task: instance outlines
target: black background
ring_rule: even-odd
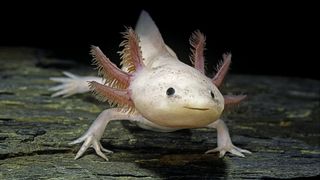
[[[197,29],[201,30],[207,37],[207,49],[206,54],[208,74],[210,75],[223,52],[231,51],[233,55],[232,73],[267,75],[285,76],[318,79],[319,66],[315,64],[319,61],[318,32],[316,28],[320,22],[317,16],[316,4],[304,4],[289,2],[278,3],[258,2],[218,3],[197,1],[187,2],[180,1],[173,5],[173,1],[151,1],[147,3],[139,2],[116,2],[109,1],[98,3],[91,1],[89,2],[77,2],[60,4],[47,2],[30,4],[18,2],[8,5],[1,5],[0,46],[30,46],[53,50],[54,56],[65,59],[70,59],[89,64],[91,58],[88,54],[90,45],[97,45],[115,62],[120,61],[117,52],[119,50],[118,46],[122,39],[120,33],[125,30],[124,26],[134,26],[142,9],[148,11],[158,26],[167,44],[174,49],[182,61],[188,62],[189,44],[188,40],[192,32]]]

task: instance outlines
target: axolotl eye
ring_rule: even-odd
[[[169,97],[170,96],[174,95],[175,91],[175,89],[171,87],[167,89],[166,93]]]
[[[214,94],[211,90],[210,92],[211,96],[214,100],[215,96]]]

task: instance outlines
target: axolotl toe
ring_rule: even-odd
[[[103,152],[110,153],[111,151],[103,148],[99,142],[107,125],[110,121],[123,119],[135,122],[141,127],[150,130],[164,132],[169,132],[182,129],[207,127],[217,129],[218,137],[218,147],[207,151],[207,153],[216,152],[220,152],[221,157],[227,152],[243,157],[245,153],[251,153],[247,150],[241,149],[233,145],[226,125],[220,118],[226,104],[237,104],[246,97],[244,95],[238,96],[223,96],[218,88],[221,84],[228,70],[231,60],[231,54],[224,54],[222,63],[218,66],[218,70],[216,74],[212,79],[205,76],[204,59],[203,52],[205,48],[205,36],[197,30],[191,37],[190,42],[192,49],[191,60],[193,67],[183,63],[177,57],[173,50],[165,44],[157,27],[147,12],[142,11],[135,29],[128,28],[124,35],[125,40],[120,45],[124,48],[120,54],[122,59],[122,69],[119,68],[108,59],[97,46],[92,46],[91,52],[94,58],[94,62],[97,66],[99,70],[99,74],[103,78],[91,77],[82,77],[73,75],[69,73],[64,73],[70,78],[51,78],[63,84],[51,89],[60,90],[52,96],[57,96],[62,95],[67,96],[76,93],[82,93],[91,90],[99,100],[108,102],[114,106],[114,108],[104,110],[93,123],[86,133],[76,140],[69,144],[74,144],[84,142],[77,154],[75,159],[79,158],[89,147],[93,147],[98,155],[107,160],[106,156]],[[86,83],[89,79],[90,83]]]

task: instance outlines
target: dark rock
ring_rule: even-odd
[[[48,89],[54,85],[48,78],[62,75],[56,64],[60,63],[68,66],[70,72],[82,75],[93,74],[93,66],[84,67],[71,63],[65,63],[39,55],[35,49],[21,48],[22,49],[2,48],[0,52],[0,128],[0,179],[48,179],[52,178],[71,179],[98,179],[137,178],[141,179],[157,178],[180,179],[192,178],[197,179],[204,178],[208,179],[225,178],[229,179],[270,178],[286,178],[317,177],[320,173],[320,125],[319,121],[320,113],[319,101],[320,97],[320,82],[306,79],[263,76],[229,75],[222,92],[243,93],[248,94],[248,99],[238,106],[226,111],[224,117],[228,125],[234,144],[242,148],[250,150],[254,153],[244,158],[235,157],[228,154],[222,160],[215,154],[206,155],[202,154],[207,150],[216,147],[216,132],[209,129],[202,129],[184,130],[171,133],[160,133],[143,130],[128,122],[112,122],[107,128],[101,142],[105,147],[115,152],[109,156],[110,161],[106,162],[95,154],[93,150],[87,151],[83,157],[78,160],[73,159],[80,145],[69,146],[69,142],[84,133],[99,113],[109,106],[93,99],[90,94],[77,95],[67,98],[51,98]],[[70,69],[69,65],[75,66]]]

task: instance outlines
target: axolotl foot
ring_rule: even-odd
[[[73,74],[69,72],[63,72],[63,74],[67,77],[51,77],[50,80],[55,82],[60,83],[60,84],[53,87],[49,88],[50,91],[55,91],[55,93],[51,96],[54,97],[60,96],[67,97],[75,94],[88,92],[90,90],[88,81],[94,81],[103,83],[103,79],[99,77],[89,76],[80,76]]]
[[[246,157],[245,156],[243,153],[251,154],[251,152],[247,150],[239,148],[235,146],[231,143],[232,144],[227,144],[226,146],[218,147],[214,149],[209,150],[205,152],[206,154],[210,153],[219,152],[219,157],[223,157],[227,151],[228,152],[229,152],[234,155],[242,157]]]
[[[206,151],[206,154],[210,153],[219,152],[219,157],[223,157],[224,156],[226,152],[228,152],[234,155],[242,157],[245,157],[244,153],[249,154],[251,154],[251,152],[247,150],[239,148],[234,145],[233,144],[230,137],[228,129],[226,125],[223,120],[220,119],[209,125],[206,127],[212,128],[216,128],[217,130],[217,142],[218,146],[217,148]]]
[[[99,139],[94,136],[94,134],[87,132],[85,135],[75,140],[68,144],[70,144],[71,145],[80,143],[84,141],[84,142],[80,149],[76,155],[74,159],[77,159],[83,155],[86,150],[90,147],[94,148],[97,154],[101,157],[107,161],[109,160],[103,152],[108,153],[113,153],[113,152],[104,148],[99,141]]]
[[[89,147],[90,147],[94,148],[97,154],[101,157],[107,161],[109,161],[108,160],[107,156],[102,152],[109,153],[114,153],[111,151],[106,149],[101,145],[100,140],[107,125],[110,121],[115,120],[123,120],[140,121],[138,120],[143,118],[137,113],[133,113],[129,114],[125,112],[121,111],[121,109],[117,108],[112,108],[103,111],[92,124],[86,133],[85,133],[79,138],[69,143],[71,145],[80,143],[84,142],[75,157],[75,159],[77,159],[81,157]]]

